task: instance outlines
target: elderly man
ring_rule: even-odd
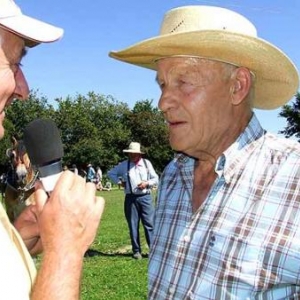
[[[294,141],[279,138],[263,130],[252,108],[273,109],[286,103],[296,93],[299,82],[298,72],[289,58],[280,50],[257,36],[255,27],[248,19],[230,10],[218,7],[200,6],[188,6],[173,9],[165,15],[159,36],[141,42],[119,52],[110,52],[111,57],[157,71],[157,81],[161,89],[159,105],[168,124],[170,145],[179,153],[164,170],[159,187],[154,229],[154,237],[150,255],[149,270],[149,299],[299,299],[300,293],[300,146]]]
[[[128,148],[123,150],[123,152],[128,154],[128,159],[121,162],[109,171],[107,175],[117,185],[121,177],[123,183],[125,196],[124,209],[126,219],[128,224],[133,254],[134,259],[142,259],[142,251],[139,232],[139,223],[142,221],[145,233],[146,240],[149,247],[150,248],[152,242],[153,224],[153,215],[154,211],[153,207],[153,203],[151,195],[151,189],[158,184],[158,176],[149,160],[142,158],[142,153],[140,143],[135,142],[131,142]]]
[[[37,184],[36,193],[36,206],[28,206],[16,221],[15,228],[10,222],[2,206],[0,206],[0,236],[1,242],[0,253],[0,266],[1,298],[22,300],[29,299],[40,300],[57,299],[79,299],[79,287],[84,254],[93,240],[96,233],[103,208],[103,200],[95,198],[95,184],[86,184],[84,179],[68,171],[62,174],[49,198],[43,189],[41,185]],[[0,93],[0,137],[2,138],[4,134],[3,122],[5,117],[5,109],[15,98],[25,100],[29,92],[28,86],[21,68],[21,61],[26,52],[26,47],[32,47],[44,42],[51,42],[61,38],[63,30],[53,26],[23,15],[18,6],[11,0],[0,0],[0,74],[1,78]],[[37,276],[34,264],[28,250],[33,254],[40,253],[43,247],[44,252],[42,261]]]

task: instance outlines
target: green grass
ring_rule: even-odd
[[[105,208],[96,239],[90,248],[100,252],[98,256],[85,257],[81,290],[81,299],[86,300],[128,300],[142,300],[147,298],[147,269],[148,259],[144,257],[142,260],[135,260],[131,258],[131,248],[128,229],[123,210],[124,198],[123,190],[113,190],[109,192],[101,192],[97,194],[104,197],[106,201]],[[143,229],[141,224],[140,229],[143,251],[144,256],[149,252],[145,241]]]

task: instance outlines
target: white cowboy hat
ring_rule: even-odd
[[[23,38],[24,38],[26,46],[30,47],[34,47],[40,43],[52,42],[58,40],[63,34],[63,29],[53,26],[49,24],[27,16],[23,14],[20,8],[11,0],[0,0],[0,27],[1,27]]]
[[[143,154],[140,149],[141,147],[140,143],[135,142],[131,142],[128,148],[129,149],[124,149],[123,152],[128,153],[136,153]]]
[[[291,60],[279,49],[265,40],[257,37],[256,29],[252,23],[240,14],[224,8],[208,6],[185,6],[173,9],[166,13],[161,28],[160,35],[143,41],[120,51],[113,51],[109,53],[110,57],[136,65],[155,70],[157,60],[167,57],[178,56],[196,56],[224,62],[239,66],[246,67],[255,74],[255,91],[253,107],[264,109],[274,109],[289,101],[297,92],[299,81],[297,69]]]

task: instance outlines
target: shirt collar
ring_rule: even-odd
[[[240,161],[244,159],[245,152],[250,152],[254,150],[258,145],[258,144],[252,142],[260,140],[259,145],[262,145],[264,139],[259,139],[264,136],[265,132],[257,118],[254,112],[250,121],[245,129],[231,146],[226,150],[224,152],[221,156],[225,157],[224,169],[224,173],[225,181],[228,183],[235,172],[236,168],[238,168]],[[221,161],[219,157],[217,164]]]
[[[223,153],[217,160],[215,168],[215,172],[220,176],[224,175],[225,181],[228,183],[235,172],[236,167],[237,168],[240,161],[244,157],[243,150],[251,151],[251,146],[253,149],[258,145],[251,143],[262,137],[265,133],[265,131],[262,127],[254,112],[250,121],[245,129],[231,146],[223,152]],[[182,153],[177,153],[175,156],[175,160],[179,166],[183,167],[187,162],[194,159]]]

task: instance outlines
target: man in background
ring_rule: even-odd
[[[94,168],[90,162],[87,166],[87,178],[86,176],[87,182],[91,182],[96,183],[96,172]]]
[[[113,168],[107,172],[108,177],[117,185],[121,176],[125,195],[124,210],[126,219],[128,224],[133,254],[133,259],[142,259],[142,251],[139,233],[139,223],[142,222],[144,228],[146,240],[149,247],[151,248],[153,224],[153,203],[151,193],[151,189],[158,184],[158,176],[149,160],[142,158],[142,153],[140,147],[140,143],[135,142],[131,142],[128,149],[123,150],[123,152],[128,154],[128,159],[121,162]]]
[[[38,300],[69,300],[79,299],[79,290],[84,254],[94,239],[104,205],[103,200],[95,197],[95,185],[86,183],[84,179],[69,171],[62,173],[54,189],[49,198],[40,183],[36,183],[35,199],[36,205],[31,205],[26,208],[12,226],[4,209],[0,204],[0,267],[1,299],[23,300],[27,299]],[[62,36],[64,30],[23,15],[19,7],[11,0],[0,0],[0,76],[1,80],[0,89],[0,139],[4,134],[3,124],[5,116],[5,108],[15,99],[26,100],[30,91],[21,68],[21,61],[27,51],[27,47],[33,47],[41,43],[55,41]],[[30,254],[35,255],[43,251],[41,264],[37,273]]]

